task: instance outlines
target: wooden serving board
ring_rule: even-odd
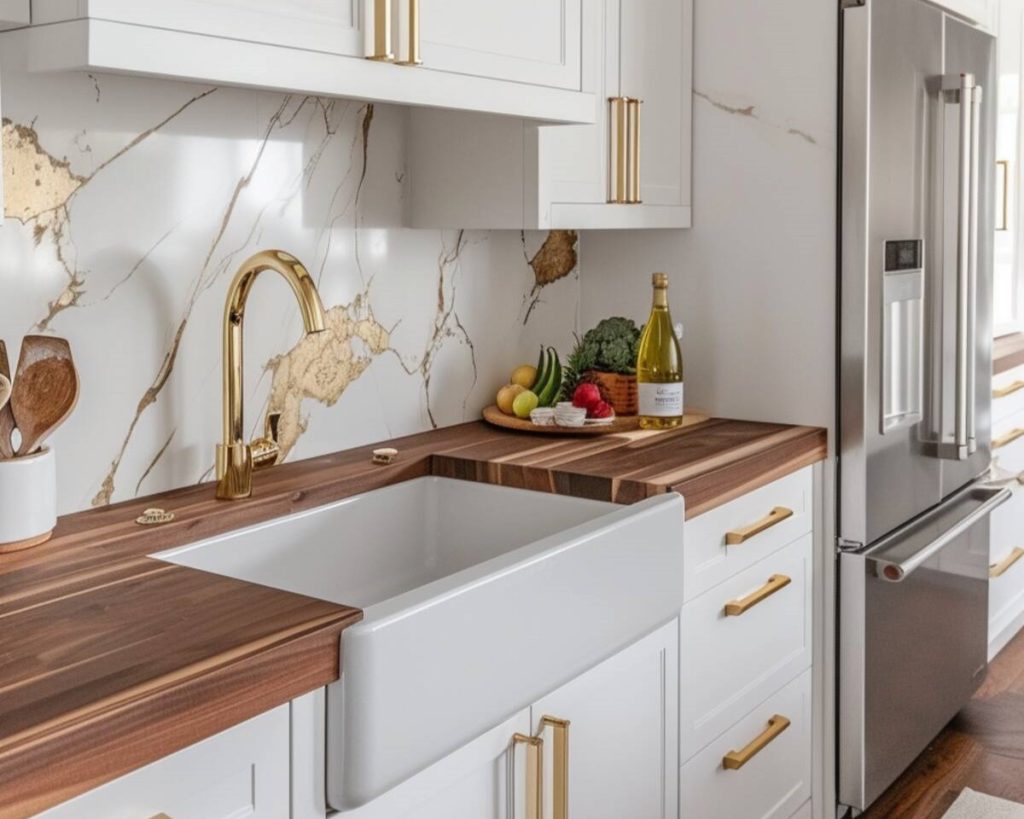
[[[580,427],[550,426],[540,426],[527,419],[522,419],[502,413],[494,404],[483,409],[483,419],[496,426],[513,430],[547,435],[570,436],[592,436],[626,432],[639,429],[639,417],[635,415],[629,416],[616,416],[610,424],[593,424]]]

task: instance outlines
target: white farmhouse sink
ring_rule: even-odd
[[[343,632],[341,680],[330,688],[328,704],[328,793],[334,808],[351,808],[371,800],[679,613],[682,602],[683,498],[671,493],[628,506],[441,478],[423,477],[154,556],[163,560],[364,609],[364,620]]]

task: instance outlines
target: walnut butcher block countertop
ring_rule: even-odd
[[[361,611],[157,561],[148,554],[415,477],[439,475],[627,503],[671,490],[684,494],[688,518],[825,457],[825,432],[821,429],[710,419],[678,430],[568,439],[508,432],[475,422],[390,441],[401,453],[391,466],[371,465],[371,446],[276,467],[258,474],[252,499],[218,503],[209,484],[61,518],[53,540],[33,550],[0,557],[0,817],[25,817],[338,679],[341,631],[361,618]],[[173,523],[143,528],[133,521],[152,505],[175,513]]]

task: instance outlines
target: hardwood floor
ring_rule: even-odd
[[[1024,804],[1024,632],[1021,632],[991,664],[986,681],[966,707],[948,724],[942,733],[864,815],[864,819],[939,819],[952,804],[964,787]]]

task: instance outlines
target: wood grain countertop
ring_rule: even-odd
[[[555,438],[499,430],[478,421],[389,441],[401,453],[388,467],[371,464],[373,445],[276,467],[258,474],[252,499],[232,502],[215,501],[211,483],[63,517],[52,540],[38,548],[0,557],[0,818],[28,816],[338,679],[341,630],[361,619],[361,611],[161,562],[146,555],[415,477],[439,475],[627,503],[673,490],[684,494],[688,518],[826,457],[824,429],[711,419],[667,432],[634,432],[591,438]],[[174,513],[174,521],[157,527],[140,527],[134,519],[154,505]]]
[[[1015,333],[995,339],[993,347],[993,374],[999,374],[1024,364],[1024,333]]]

